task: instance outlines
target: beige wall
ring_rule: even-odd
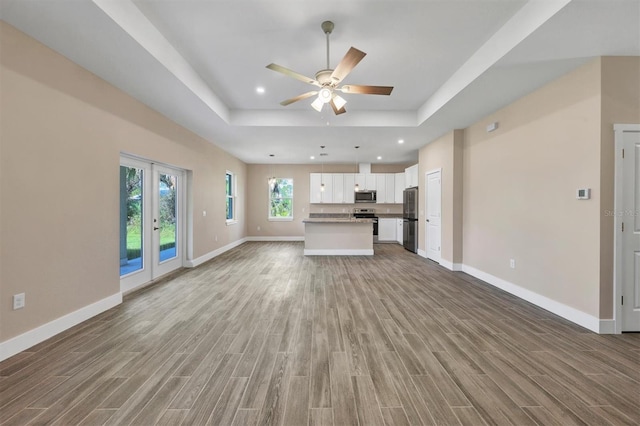
[[[602,190],[600,203],[601,207],[600,226],[600,318],[613,318],[613,270],[614,224],[613,216],[604,214],[605,211],[614,211],[614,179],[615,157],[613,124],[640,124],[640,57],[603,57],[601,63],[602,109],[600,183]]]
[[[247,165],[174,123],[5,23],[0,22],[1,58],[0,72],[2,124],[0,128],[0,182],[1,187],[0,230],[2,236],[0,244],[0,341],[4,341],[64,315],[119,292],[119,156],[122,151],[193,171],[193,254],[196,258],[245,236],[244,199],[247,177]],[[224,179],[227,168],[239,175],[239,224],[225,226]],[[11,310],[11,295],[26,292],[26,308],[16,311]]]
[[[600,61],[596,60],[553,82],[469,127],[465,132],[463,171],[463,254],[464,264],[472,267],[594,316],[599,317],[600,205]],[[576,201],[575,190],[583,187],[592,188],[592,200]],[[491,122],[499,122],[498,130],[487,134],[485,127]],[[509,259],[516,259],[516,269],[509,269]]]
[[[247,193],[250,206],[247,212],[247,235],[255,237],[302,237],[304,233],[304,225],[302,219],[309,217],[309,213],[348,213],[355,207],[375,208],[377,212],[402,214],[402,204],[309,204],[309,174],[322,172],[327,173],[355,173],[355,166],[351,164],[328,164],[323,166],[319,164],[301,165],[282,164],[274,165],[266,165],[250,164],[248,168],[248,180]],[[294,221],[268,221],[268,178],[273,175],[284,178],[294,178]],[[393,173],[403,171],[407,165],[400,164],[396,165],[372,165],[372,173]]]
[[[419,237],[419,250],[426,250],[425,217],[425,202],[426,198],[425,183],[426,173],[434,170],[441,169],[442,194],[441,203],[442,214],[441,231],[441,256],[443,260],[453,263],[462,263],[462,257],[462,151],[464,130],[454,130],[421,148],[419,152],[419,204],[420,208]]]

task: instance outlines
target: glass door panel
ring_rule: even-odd
[[[159,261],[163,262],[169,259],[175,258],[177,254],[176,250],[177,238],[177,218],[178,212],[177,199],[177,190],[178,180],[177,176],[163,173],[158,173],[158,184],[159,190],[158,194],[159,204],[158,220],[159,234]]]
[[[144,193],[143,188],[144,170],[140,168],[124,166],[120,166],[120,277],[143,269],[144,264],[143,249],[143,226],[144,222],[143,217],[143,201]]]

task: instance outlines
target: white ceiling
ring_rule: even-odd
[[[640,0],[344,0],[340,1],[214,0],[0,0],[0,18],[23,31],[156,110],[246,162],[251,163],[311,163],[310,155],[318,156],[320,145],[327,145],[325,162],[350,163],[356,160],[355,144],[362,146],[357,155],[360,162],[403,163],[417,161],[417,149],[452,129],[465,127],[549,81],[600,55],[640,56]],[[331,39],[330,63],[333,68],[352,45],[368,54],[346,79],[345,83],[395,86],[391,96],[345,94],[347,114],[335,117],[328,107],[319,114],[309,106],[311,98],[282,108],[278,102],[308,91],[314,87],[264,68],[273,62],[312,77],[326,65],[326,41],[319,24],[326,19],[336,23]],[[265,87],[265,94],[255,93],[258,86]]]

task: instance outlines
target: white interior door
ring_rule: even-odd
[[[624,150],[623,169],[623,197],[624,209],[622,213],[624,228],[622,234],[622,292],[621,296],[622,310],[622,331],[640,331],[640,132],[624,132],[623,137]]]
[[[428,258],[440,263],[441,257],[441,170],[426,173],[426,204],[425,208],[426,216],[426,253]]]
[[[120,273],[121,291],[126,292],[176,269],[183,265],[185,240],[185,180],[184,171],[122,156],[120,166]]]

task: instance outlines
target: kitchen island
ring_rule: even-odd
[[[313,217],[302,220],[305,225],[305,242],[304,255],[373,255],[373,219],[355,218]]]

